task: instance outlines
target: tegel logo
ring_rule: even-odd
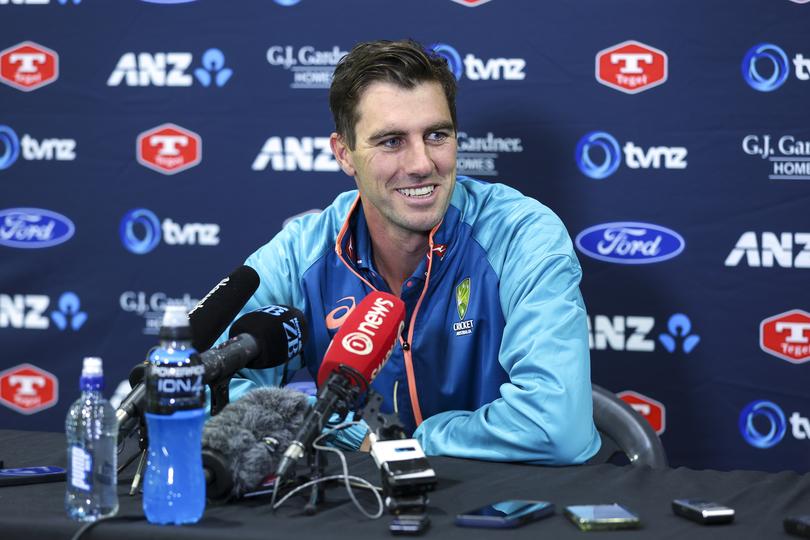
[[[629,390],[616,393],[617,397],[624,401],[649,422],[651,426],[659,436],[666,430],[666,407],[660,402],[648,396],[634,391]]]
[[[144,325],[143,334],[150,335],[158,335],[166,305],[171,304],[184,305],[189,311],[198,304],[199,300],[186,293],[180,296],[172,297],[164,292],[126,291],[119,296],[119,306],[125,313],[131,313],[144,318]]]
[[[468,7],[477,7],[486,3],[490,1],[491,0],[452,0],[452,1],[462,5],[464,5]]]
[[[194,60],[194,55],[190,52],[160,52],[156,53],[140,52],[127,52],[122,55],[107,81],[107,86],[151,87],[191,87],[195,77],[201,85],[223,87],[234,73],[230,68],[225,67],[225,54],[218,48],[209,48],[201,54],[201,66],[193,71],[194,77],[188,72]]]
[[[685,241],[681,235],[674,231],[655,224],[636,222],[614,222],[592,226],[579,233],[575,240],[576,246],[583,254],[598,260],[620,264],[648,264],[661,262],[677,256],[685,249]]]
[[[758,135],[750,134],[743,137],[742,148],[745,153],[752,156],[757,156],[772,163],[771,174],[767,177],[772,180],[810,180],[810,140],[801,140],[792,135],[783,135],[776,138],[769,134]]]
[[[253,171],[263,171],[269,167],[275,171],[296,171],[335,172],[340,170],[339,165],[332,154],[328,137],[286,137],[272,136],[267,139],[253,163],[251,167]]]
[[[665,52],[637,41],[629,40],[599,51],[596,56],[595,76],[599,83],[628,94],[635,94],[663,84],[668,78],[668,58]]]
[[[65,216],[49,210],[34,208],[10,208],[0,210],[0,245],[14,248],[31,249],[48,248],[58,245],[67,241],[74,235],[75,227],[72,221]]]
[[[25,133],[21,140],[10,126],[0,125],[0,144],[4,149],[0,157],[0,170],[10,167],[21,154],[24,160],[46,160],[71,161],[76,159],[76,141],[72,139],[64,139],[50,138],[38,140]]]
[[[0,372],[0,403],[19,413],[28,415],[36,413],[53,406],[58,403],[58,378],[51,373],[32,364],[21,364]]]
[[[457,50],[451,45],[444,43],[433,43],[426,48],[446,60],[451,71],[459,81],[464,74],[468,79],[475,81],[492,80],[524,80],[526,76],[526,61],[522,58],[505,58],[501,57],[484,59],[469,53],[464,56],[463,60]]]
[[[172,123],[166,123],[140,133],[136,140],[136,158],[138,162],[148,168],[166,175],[173,175],[198,165],[202,158],[202,139],[197,133]]]
[[[656,350],[656,342],[653,338],[656,319],[651,316],[625,316],[589,315],[587,319],[589,334],[589,346],[591,350],[608,350],[638,352],[652,352]],[[700,337],[691,332],[691,321],[685,314],[677,313],[668,318],[667,331],[658,335],[658,341],[670,353],[682,352],[688,354],[692,352],[700,341]]]
[[[787,422],[784,413],[780,407],[772,402],[764,400],[758,400],[750,403],[743,408],[739,417],[738,424],[741,434],[746,442],[752,446],[762,449],[770,448],[781,442],[786,433]]]
[[[767,353],[794,364],[800,364],[810,361],[810,313],[802,310],[794,309],[765,319],[760,323],[759,344],[762,350]]]
[[[266,53],[266,59],[269,65],[282,68],[292,73],[292,81],[289,88],[298,89],[326,89],[330,87],[335,66],[348,52],[337,45],[333,45],[330,49],[319,49],[311,45],[297,47],[290,45],[274,45],[269,47]]]
[[[7,328],[37,330],[45,330],[49,328],[51,320],[55,327],[61,331],[69,330],[78,331],[87,321],[87,313],[81,310],[81,303],[79,297],[74,293],[69,291],[61,294],[57,302],[57,309],[50,312],[50,319],[45,315],[51,304],[51,300],[47,295],[27,294],[0,294],[0,328]]]
[[[581,172],[592,179],[604,179],[616,172],[622,161],[622,149],[626,166],[632,169],[685,169],[687,165],[687,159],[688,150],[684,147],[677,147],[657,146],[645,148],[629,140],[622,148],[616,138],[604,131],[592,131],[583,136],[578,142],[575,151],[575,160]]]
[[[784,232],[780,233],[770,232],[763,232],[759,234],[753,231],[747,231],[742,234],[724,262],[724,266],[736,267],[744,260],[749,267],[756,268],[771,268],[775,266],[786,268],[810,268],[810,232]]]
[[[457,170],[458,174],[477,176],[494,176],[498,174],[497,167],[497,161],[501,153],[523,153],[523,144],[520,138],[499,137],[490,132],[483,136],[473,136],[463,132],[458,132]]]
[[[25,92],[36,90],[57,80],[59,75],[59,56],[55,51],[31,41],[25,41],[4,50],[0,52],[0,82]]]
[[[181,224],[175,222],[169,218],[164,218],[162,223],[152,211],[144,208],[138,208],[128,211],[120,222],[119,233],[124,247],[131,252],[140,255],[151,252],[162,241],[169,245],[196,245],[209,247],[219,245],[219,238],[220,226],[216,224],[193,223]]]

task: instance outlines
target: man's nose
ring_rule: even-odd
[[[410,145],[408,150],[404,155],[405,160],[404,167],[405,171],[408,175],[422,177],[430,175],[433,171],[434,166],[430,154],[428,146],[421,139]]]

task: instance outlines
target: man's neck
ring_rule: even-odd
[[[421,236],[412,236],[406,239],[402,238],[396,239],[390,237],[384,233],[377,236],[383,236],[378,240],[372,232],[371,237],[371,244],[374,251],[374,266],[391,289],[391,292],[398,296],[402,290],[402,284],[414,273],[427,252],[428,248],[428,234]]]
[[[374,264],[378,272],[387,283],[393,294],[400,295],[403,283],[411,276],[427,253],[429,244],[429,232],[419,233],[383,226],[379,223],[374,223],[374,219],[369,220],[367,215],[373,253]]]

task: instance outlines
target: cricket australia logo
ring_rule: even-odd
[[[453,324],[453,329],[457,336],[467,335],[472,333],[474,323],[473,319],[465,320],[469,305],[470,299],[471,281],[469,277],[461,281],[456,288],[455,294],[457,309],[460,321]]]

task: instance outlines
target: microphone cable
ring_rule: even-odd
[[[343,480],[347,492],[356,508],[369,519],[379,519],[383,515],[385,508],[384,503],[379,493],[383,488],[374,485],[362,478],[349,474],[347,461],[342,450],[319,444],[322,440],[338,431],[348,427],[361,424],[361,420],[342,423],[324,432],[313,441],[312,447],[317,451],[324,451],[337,454],[341,462],[342,474],[328,476],[309,481],[295,488],[286,494],[276,503],[276,497],[280,486],[273,490],[270,504],[273,512],[277,509],[292,496],[300,491],[323,482],[335,480]],[[378,508],[377,512],[372,514],[365,509],[356,497],[352,488],[352,481],[359,488],[371,490],[377,500]]]

